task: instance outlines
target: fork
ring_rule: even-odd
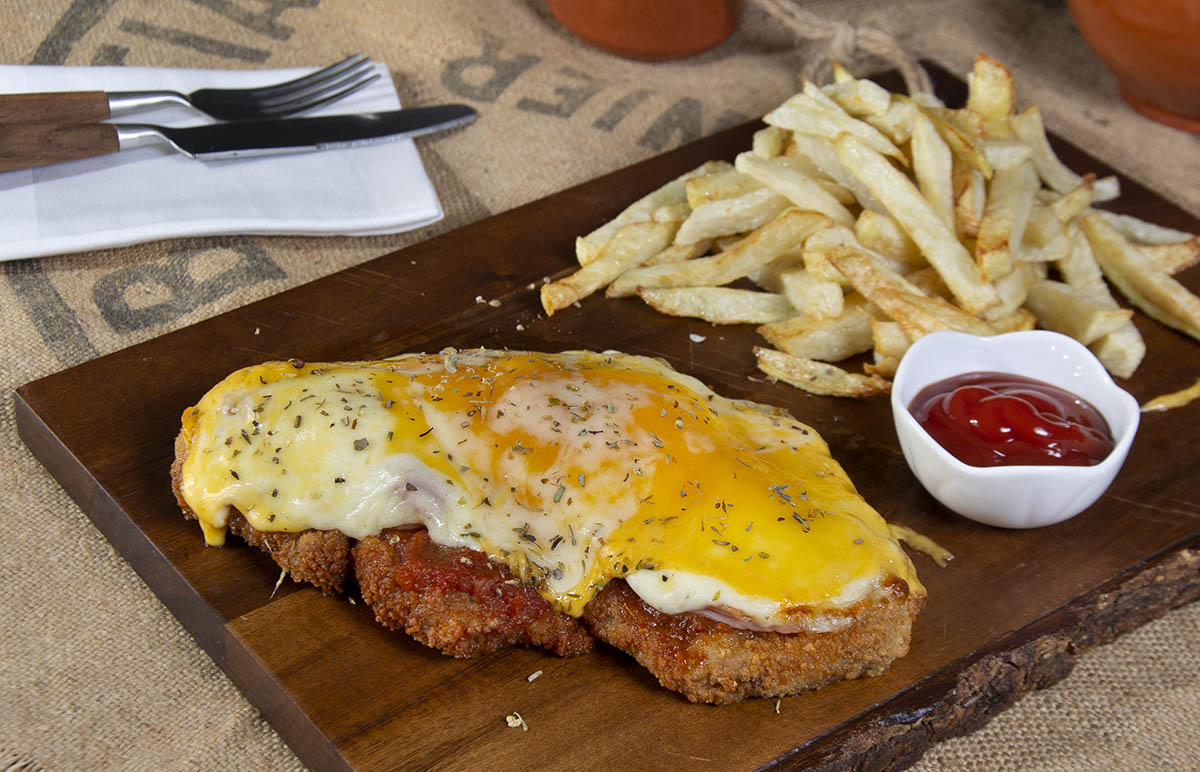
[[[0,123],[91,123],[121,116],[162,104],[184,105],[218,120],[227,121],[266,119],[297,114],[346,97],[380,77],[370,60],[362,54],[355,54],[342,61],[294,80],[267,86],[237,89],[199,89],[188,94],[172,91],[89,91],[0,94]]]

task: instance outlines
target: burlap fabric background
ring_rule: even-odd
[[[0,5],[0,62],[19,64],[112,64],[230,68],[301,66],[329,62],[358,49],[389,64],[404,102],[468,101],[483,115],[469,131],[421,140],[422,155],[447,211],[444,223],[403,236],[345,239],[232,237],[162,242],[116,250],[4,264],[0,269],[0,385],[4,394],[0,424],[0,768],[25,769],[299,769],[298,761],[18,441],[9,394],[25,382],[583,181],[767,111],[796,89],[795,71],[821,47],[801,43],[749,1],[740,31],[716,51],[679,63],[651,65],[618,59],[579,44],[555,24],[536,0],[422,3],[409,0],[9,0]],[[978,733],[943,744],[927,754],[918,769],[1200,769],[1200,606],[1191,605],[1085,657],[1067,681],[1027,698]],[[1063,4],[1052,0],[845,2],[824,0],[804,5],[823,16],[888,29],[914,51],[964,73],[978,50],[987,50],[1013,67],[1025,101],[1040,103],[1049,125],[1192,212],[1200,212],[1200,139],[1144,121],[1120,103],[1113,81],[1078,38]]]

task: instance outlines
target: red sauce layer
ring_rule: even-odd
[[[914,398],[908,408],[921,426],[943,447],[961,461],[971,466],[1034,465],[1058,465],[1085,466],[1098,464],[1111,452],[1114,442],[1107,422],[1096,408],[1078,396],[1053,385],[1025,377],[995,372],[976,372],[953,377],[929,385]]]
[[[488,611],[503,617],[513,630],[540,618],[550,611],[548,603],[531,587],[514,576],[504,565],[491,561],[483,552],[462,548],[451,548],[439,546],[430,540],[426,531],[422,531],[399,543],[400,561],[394,576],[397,586],[416,592],[427,592],[434,587],[442,593],[459,592],[472,596]]]

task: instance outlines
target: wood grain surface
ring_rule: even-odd
[[[101,156],[118,152],[121,147],[115,125],[104,123],[58,124],[21,123],[0,125],[0,173]]]
[[[0,94],[0,113],[6,125],[21,123],[36,123],[56,125],[91,123],[106,120],[111,116],[108,95],[102,91],[56,92]]]
[[[939,506],[916,482],[900,454],[886,397],[847,401],[813,396],[757,377],[750,349],[758,339],[750,326],[721,327],[658,315],[636,299],[590,298],[545,320],[532,285],[571,270],[574,236],[590,231],[652,188],[707,159],[729,159],[748,146],[755,125],[746,125],[353,268],[26,385],[15,394],[19,431],[32,450],[175,615],[310,767],[325,770],[707,769],[898,768],[912,762],[933,742],[974,728],[1024,693],[1066,675],[1078,653],[1200,595],[1199,412],[1195,407],[1146,416],[1125,467],[1099,503],[1065,524],[1029,531],[1004,531],[965,521]],[[181,413],[229,371],[260,361],[295,357],[309,361],[374,358],[447,346],[544,350],[609,348],[662,357],[724,394],[783,406],[820,431],[861,492],[885,517],[929,535],[958,556],[947,568],[913,557],[930,597],[915,626],[911,652],[879,677],[846,682],[779,701],[755,699],[724,707],[694,705],[661,688],[630,658],[605,646],[584,657],[566,660],[519,648],[463,662],[444,657],[376,624],[366,606],[286,582],[273,592],[279,571],[265,554],[238,543],[207,549],[195,524],[183,521],[169,489],[168,470]],[[1198,344],[1137,314],[1149,352],[1137,375],[1125,385],[1141,401],[1192,383]],[[1115,209],[1198,232],[1200,222],[1135,183],[1122,179],[1125,192]],[[1107,172],[1103,165],[1060,143],[1063,159],[1077,169]],[[528,732],[506,726],[505,716],[516,711],[528,721]],[[1192,268],[1180,278],[1195,291],[1200,271]],[[476,303],[475,296],[500,300],[500,306]]]

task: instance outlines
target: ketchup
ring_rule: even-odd
[[[1113,449],[1114,443],[1106,420],[1094,406],[1072,393],[1047,383],[1019,376],[996,372],[976,372],[953,377],[929,385],[914,397],[909,409],[919,423],[941,446],[966,464],[980,467],[1010,465],[1057,465],[1088,466],[1100,463]]]

